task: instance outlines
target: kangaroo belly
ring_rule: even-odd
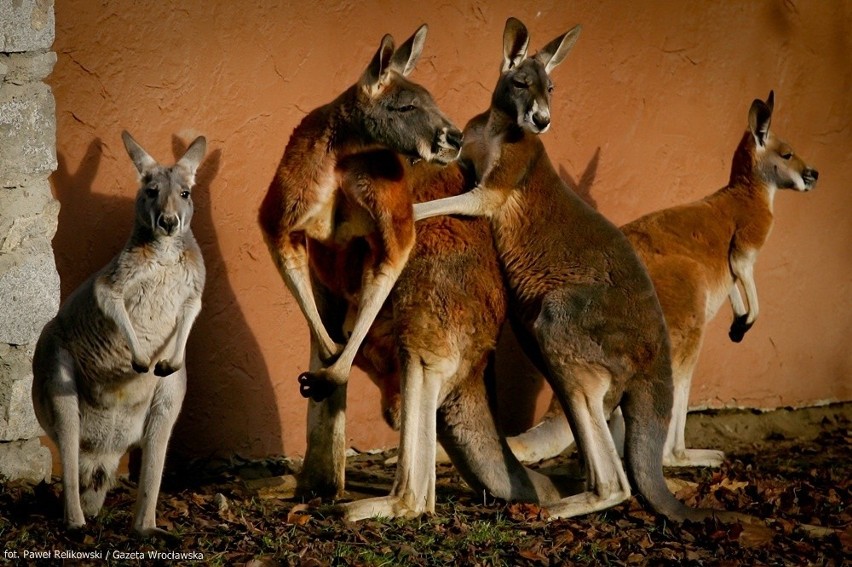
[[[151,375],[135,375],[117,385],[83,381],[78,387],[80,410],[80,438],[81,448],[84,452],[105,453],[122,453],[139,442],[143,435],[145,423],[157,383],[159,379]]]

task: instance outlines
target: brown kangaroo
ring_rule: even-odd
[[[620,403],[626,423],[625,462],[631,483],[656,511],[676,521],[711,517],[715,512],[688,508],[668,491],[662,473],[662,453],[672,407],[672,381],[668,339],[661,309],[648,275],[624,234],[570,191],[554,169],[537,134],[549,129],[550,117],[551,71],[562,62],[579,35],[579,26],[552,41],[532,58],[527,58],[528,32],[521,22],[511,17],[505,25],[503,65],[482,135],[465,154],[472,162],[480,185],[467,193],[414,206],[416,220],[446,213],[488,217],[510,293],[510,312],[523,345],[544,373],[567,414],[585,462],[587,491],[554,501],[544,501],[552,517],[568,517],[605,509],[630,498],[631,488],[605,420]]]
[[[754,100],[748,113],[748,127],[734,153],[728,185],[699,201],[651,213],[621,227],[649,271],[665,316],[671,344],[674,386],[673,411],[663,456],[666,466],[717,466],[725,459],[722,451],[686,449],[684,437],[690,386],[707,325],[728,297],[735,315],[728,336],[739,343],[758,317],[758,302],[752,267],[773,225],[773,202],[778,188],[807,192],[815,186],[819,174],[769,129],[774,105],[774,93],[770,92],[767,101]],[[567,422],[555,402],[541,426],[508,441],[521,460],[548,458],[564,450],[574,440]],[[738,285],[745,291],[746,303],[742,300]]]
[[[340,509],[347,519],[356,520],[373,516],[406,517],[435,511],[435,456],[439,439],[470,486],[503,499],[531,501],[555,501],[561,494],[548,477],[522,467],[497,431],[487,401],[484,379],[506,311],[506,291],[486,220],[444,217],[418,223],[416,244],[406,266],[362,346],[356,361],[382,388],[384,413],[390,424],[401,429],[396,481],[390,495],[343,504]],[[308,448],[301,478],[315,487],[333,487],[342,476],[344,435],[342,428],[342,401],[337,392],[322,404],[326,409],[309,425]],[[346,291],[356,277],[366,250],[354,240],[349,248],[325,249],[311,257],[326,308],[322,313],[324,320],[335,321],[339,333],[346,311],[356,307],[355,295]],[[421,162],[406,169],[406,180],[415,199],[424,200],[460,194],[471,186],[463,166],[456,163],[443,167]],[[484,115],[467,124],[464,140],[475,139],[484,124]],[[393,182],[373,172],[368,177],[374,187]],[[338,455],[332,466],[328,455]]]
[[[62,463],[66,526],[78,529],[100,511],[122,455],[133,446],[142,448],[138,497],[132,529],[143,536],[166,533],[155,527],[156,507],[168,442],[186,391],[185,350],[188,336],[200,309],[205,277],[204,259],[189,226],[193,213],[191,194],[197,168],[205,153],[206,140],[199,136],[176,164],[168,168],[159,164],[125,131],[122,140],[142,180],[136,198],[136,216],[129,241],[118,255],[71,294],[40,335],[33,361],[33,402],[38,421],[58,447]]]
[[[307,319],[318,355],[310,370],[299,377],[301,394],[319,401],[330,395],[335,387],[345,383],[359,347],[405,263],[415,240],[410,196],[403,183],[393,183],[387,191],[372,191],[363,182],[364,168],[378,170],[389,179],[402,180],[403,162],[398,154],[446,164],[457,157],[461,144],[461,134],[442,113],[426,89],[406,79],[420,56],[428,29],[424,24],[396,51],[391,35],[383,36],[379,49],[358,82],[333,101],[309,113],[292,134],[259,211],[260,225],[274,262]],[[342,349],[330,336],[321,319],[311,283],[310,254],[315,246],[332,246],[362,236],[371,253],[363,265],[357,314],[350,337]],[[326,369],[320,364],[333,361]]]

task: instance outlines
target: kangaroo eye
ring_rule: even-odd
[[[783,154],[782,153],[781,158],[785,160],[789,160],[793,157],[793,153],[792,152],[788,152],[788,153]]]
[[[548,85],[547,89],[548,93],[552,93],[554,89],[554,86],[552,85]]]
[[[149,197],[154,198],[158,196],[159,191],[157,186],[151,186],[147,188],[146,189],[146,195]]]
[[[185,190],[181,192],[180,195],[183,199],[188,199],[190,196],[190,192],[186,190]]]
[[[398,112],[404,112],[402,113],[409,112],[415,110],[415,106],[411,104],[407,104],[399,107],[397,109]]]
[[[512,79],[512,85],[517,88],[521,89],[525,89],[527,88],[527,84],[523,81],[518,79]]]

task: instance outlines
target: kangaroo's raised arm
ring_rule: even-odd
[[[516,18],[509,18],[504,29],[501,73],[492,96],[484,139],[477,141],[479,147],[465,147],[464,160],[471,154],[477,155],[471,162],[481,183],[488,183],[488,187],[477,187],[467,193],[414,205],[414,217],[416,221],[440,215],[454,214],[489,217],[504,204],[518,180],[518,175],[505,174],[510,171],[517,172],[516,168],[503,168],[501,175],[492,175],[492,166],[501,157],[510,159],[515,164],[525,164],[530,156],[524,154],[525,147],[518,156],[515,148],[509,149],[498,143],[507,137],[517,137],[517,132],[524,131],[539,134],[548,130],[551,122],[550,101],[553,85],[549,75],[564,60],[575,44],[581,32],[579,25],[551,41],[531,58],[527,57],[529,36],[525,26]],[[499,136],[488,136],[496,132]]]
[[[428,27],[422,26],[396,50],[391,35],[384,36],[374,57],[356,83],[330,103],[312,111],[293,132],[260,209],[259,222],[275,264],[306,318],[320,360],[330,366],[300,375],[301,394],[319,401],[328,396],[336,386],[345,383],[360,345],[406,261],[414,241],[411,201],[404,177],[405,159],[420,159],[445,164],[457,158],[461,143],[461,132],[444,116],[427,90],[408,79],[422,52]],[[376,261],[365,267],[359,305],[352,332],[344,347],[337,344],[322,320],[311,281],[310,245],[335,247],[354,238],[365,238]],[[365,186],[362,180],[368,177],[381,178],[383,189]],[[371,175],[362,175],[367,168]]]

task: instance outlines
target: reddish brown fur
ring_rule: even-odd
[[[400,426],[400,383],[413,374],[412,366],[422,366],[424,372],[436,372],[441,382],[436,431],[402,432],[403,443],[408,436],[423,437],[436,434],[469,484],[477,490],[485,490],[501,498],[537,501],[541,498],[558,498],[558,489],[546,478],[523,468],[513,456],[495,427],[486,396],[484,375],[505,317],[506,293],[487,221],[444,217],[418,223],[415,248],[384,308],[377,317],[355,361],[381,388],[385,417],[394,428]],[[358,307],[349,282],[357,279],[359,264],[368,260],[365,248],[352,246],[311,255],[315,272],[333,301],[325,320],[340,320],[342,311]],[[406,169],[406,178],[415,200],[422,201],[459,194],[469,187],[461,167],[455,163],[443,168],[421,162]],[[383,514],[414,513],[434,510],[416,480],[434,473],[435,463],[425,454],[420,454],[412,472],[400,463],[394,496],[401,503],[383,510]],[[473,139],[483,122],[472,120],[465,132],[465,139]],[[374,189],[386,183],[381,176],[370,176],[369,183]],[[345,276],[323,277],[343,265],[348,270]],[[319,468],[312,458],[305,463],[315,473]],[[418,405],[419,400],[410,399],[407,403]]]
[[[391,37],[387,34],[360,80],[332,102],[309,113],[292,134],[260,208],[258,220],[274,262],[307,319],[318,359],[331,364],[324,368],[315,367],[298,377],[302,395],[321,401],[346,382],[357,351],[407,259],[415,240],[410,196],[403,173],[405,167],[399,154],[445,163],[457,156],[461,135],[437,107],[426,89],[406,79],[420,56],[427,28],[423,25],[396,51]],[[354,239],[363,239],[369,250],[360,267],[360,297],[350,340],[341,348],[322,322],[312,284],[309,248],[346,249]]]
[[[771,94],[767,102],[755,101],[750,112],[750,129],[745,132],[733,156],[729,185],[699,201],[651,213],[622,227],[649,271],[664,312],[670,338],[675,389],[673,415],[664,456],[668,465],[719,465],[724,457],[720,451],[686,450],[684,443],[684,431],[691,377],[698,358],[706,327],[735,286],[742,285],[748,298],[748,285],[754,286],[750,268],[771,231],[773,221],[772,206],[776,187],[809,190],[819,174],[792,152],[791,147],[767,130],[774,99]],[[523,459],[527,453],[542,457],[562,450],[570,440],[570,433],[563,427],[560,432],[555,430],[555,420],[562,419],[555,399],[547,418],[549,434],[564,438],[562,443],[546,441],[533,432],[511,441]],[[732,340],[739,341],[757,317],[756,294],[743,313],[736,312],[730,335]],[[741,263],[748,269],[737,265],[737,258],[751,258]],[[760,132],[765,132],[765,142],[759,143]]]

